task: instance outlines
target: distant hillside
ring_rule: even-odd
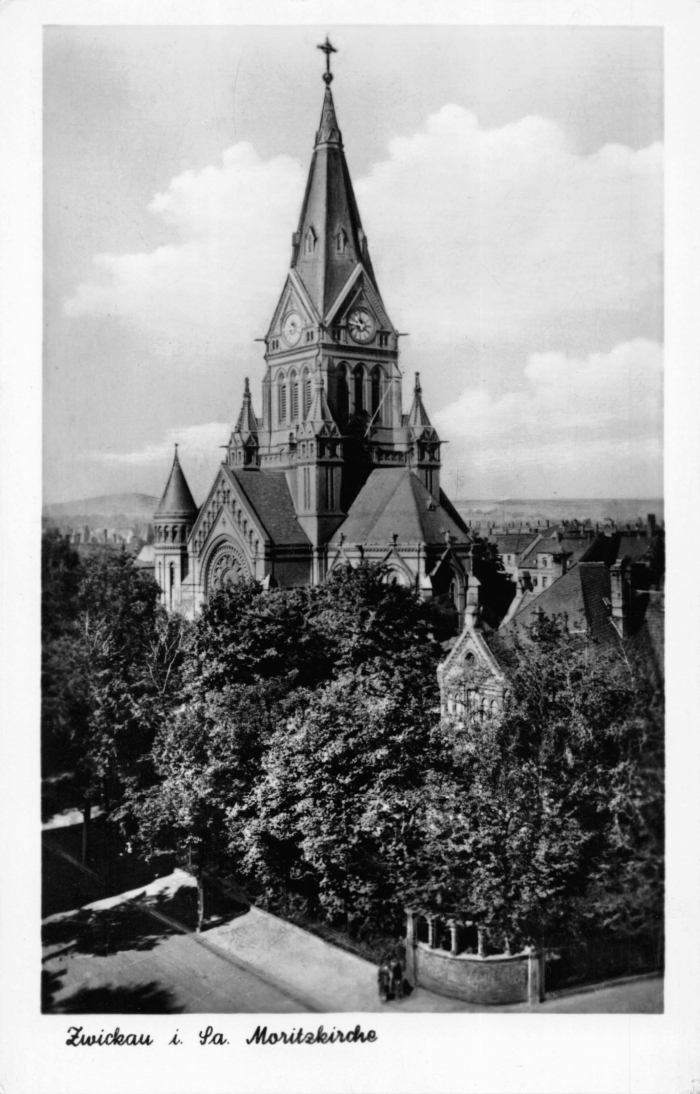
[[[590,520],[593,524],[608,519],[617,523],[634,522],[638,519],[645,520],[648,514],[654,514],[659,522],[664,519],[664,499],[608,499],[552,498],[546,499],[509,499],[501,500],[491,499],[483,500],[461,499],[452,501],[463,519],[477,523],[489,521],[493,523],[525,521],[549,520],[553,523],[566,519]]]
[[[127,525],[148,522],[152,520],[159,498],[139,493],[126,493],[94,497],[86,499],[45,505],[43,509],[43,516],[60,525],[89,525],[109,521],[110,525],[122,524]]]

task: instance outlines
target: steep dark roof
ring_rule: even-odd
[[[319,314],[324,317],[355,268],[360,263],[376,289],[376,283],[343,149],[342,136],[337,122],[332,92],[326,87],[320,125],[318,130],[297,232],[295,239],[292,267],[296,270]],[[306,242],[309,232],[313,234],[314,246],[308,249]],[[344,232],[343,246],[339,247],[336,240],[339,232]]]
[[[180,465],[176,446],[172,469],[165,490],[153,517],[157,519],[163,518],[184,519],[195,519],[199,510],[195,503]]]
[[[665,632],[664,591],[651,590],[646,592],[632,591],[629,608],[629,626],[630,634],[627,644],[630,654],[644,665],[649,676],[655,684],[659,684],[664,680]]]
[[[529,547],[541,533],[534,531],[527,533],[492,533],[486,538],[495,543],[501,555],[510,553],[518,555]]]
[[[227,465],[223,465],[224,472],[244,496],[262,524],[273,544],[277,546],[287,545],[294,546],[309,546],[309,541],[297,519],[292,499],[284,472],[267,472],[256,469],[236,470]]]
[[[627,558],[634,562],[641,560],[650,550],[653,541],[651,537],[643,536],[633,536],[621,535],[617,547],[617,559]]]
[[[610,572],[603,562],[581,562],[577,567],[581,583],[585,613],[590,636],[602,642],[616,641],[616,632],[611,622],[610,600],[611,596]]]
[[[525,603],[500,633],[505,634],[519,626],[527,629],[532,625],[540,611],[549,617],[566,615],[570,628],[577,630],[586,630],[593,638],[605,643],[615,640],[615,632],[610,619],[610,574],[603,562],[582,562],[573,567],[540,594]]]
[[[442,494],[439,505],[417,476],[407,468],[374,469],[353,503],[346,519],[333,535],[331,542],[338,543],[341,534],[351,543],[391,543],[393,535],[397,535],[400,542],[440,544],[445,542],[445,533],[449,532],[459,542],[470,542],[470,537],[460,518],[454,519],[450,514],[451,505]]]

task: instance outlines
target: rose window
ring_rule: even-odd
[[[209,586],[211,590],[219,590],[230,584],[234,584],[244,579],[248,576],[246,568],[232,548],[224,548],[218,552],[213,560],[209,570]]]

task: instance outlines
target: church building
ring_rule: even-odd
[[[404,413],[398,334],[384,306],[353,189],[331,91],[330,44],[326,39],[325,94],[298,225],[292,236],[291,264],[265,338],[265,364],[258,415],[248,380],[224,459],[201,508],[195,505],[176,451],[170,477],[155,516],[155,572],[166,608],[192,614],[224,583],[254,577],[268,588],[319,584],[334,567],[380,561],[389,567],[390,579],[416,589],[422,596],[449,596],[463,620],[469,587],[473,601],[477,584],[471,573],[471,536],[440,486],[441,442],[423,404],[419,377],[416,373],[410,408]]]

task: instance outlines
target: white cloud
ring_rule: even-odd
[[[641,338],[616,346],[611,352],[572,359],[561,353],[531,354],[523,371],[521,389],[496,398],[483,388],[466,388],[456,401],[434,416],[434,422],[442,436],[450,439],[445,465],[448,473],[459,470],[465,492],[487,497],[513,492],[538,497],[545,490],[579,496],[608,496],[615,494],[650,496],[662,493],[662,352],[658,344]]]
[[[419,340],[531,341],[563,311],[632,310],[660,287],[661,217],[661,146],[638,150],[608,144],[589,156],[571,151],[561,127],[540,117],[529,117],[497,129],[482,130],[473,114],[458,106],[445,106],[413,137],[393,140],[386,159],[355,185],[360,207],[393,317]],[[296,225],[306,171],[286,156],[263,162],[250,144],[240,143],[225,151],[221,166],[178,175],[148,208],[175,233],[178,241],[145,254],[99,255],[93,260],[105,279],[82,283],[64,307],[69,315],[119,316],[166,337],[165,346],[180,340],[205,352],[232,354],[265,331],[288,264],[291,233]]]
[[[470,388],[435,418],[450,443],[448,464],[463,466],[478,493],[562,491],[566,493],[653,492],[661,489],[661,394],[659,346],[638,337],[605,353],[589,353],[606,314],[619,313],[631,333],[641,329],[645,312],[661,305],[661,145],[638,150],[610,144],[587,156],[576,153],[557,123],[533,116],[495,129],[481,129],[475,115],[457,106],[444,106],[415,136],[393,140],[384,159],[355,187],[385,299],[395,323],[412,334],[408,360],[416,350],[425,371],[438,377],[442,362],[464,359],[465,338],[500,366],[487,368],[487,386]],[[240,143],[225,151],[221,165],[179,175],[150,203],[149,211],[173,233],[174,242],[143,254],[98,255],[94,262],[103,277],[80,285],[64,307],[69,316],[116,316],[143,334],[144,365],[155,351],[187,366],[197,357],[199,384],[207,384],[206,357],[229,362],[232,388],[249,368],[254,338],[265,332],[285,276],[304,186],[305,168],[287,156],[263,161],[250,144]],[[193,478],[204,486],[229,428],[217,423],[192,432]],[[167,465],[172,439],[185,443],[188,430],[127,456],[106,457],[113,466]],[[546,332],[571,315],[570,338],[549,339]],[[173,384],[191,382],[191,373],[172,368]],[[564,343],[567,354],[532,351]]]
[[[565,310],[635,309],[648,293],[660,290],[662,236],[661,145],[637,151],[618,145],[606,145],[590,156],[572,151],[560,126],[541,117],[529,117],[497,129],[481,130],[474,114],[456,106],[444,106],[415,137],[393,141],[388,158],[357,185],[358,196],[389,295],[397,300],[413,333],[445,341],[468,337],[474,341],[529,341]]]
[[[174,178],[166,191],[155,196],[148,209],[174,231],[179,241],[142,254],[98,254],[93,261],[105,279],[82,283],[64,305],[68,316],[92,315],[124,318],[142,329],[165,337],[161,348],[170,347],[174,355],[183,343],[201,354],[228,354],[265,332],[270,320],[270,291],[282,287],[304,183],[302,167],[284,155],[266,162],[260,159],[251,145],[242,142],[225,151],[221,167],[208,167],[199,172],[189,171]]]
[[[126,470],[150,472],[151,481],[161,484],[160,489],[164,488],[173,459],[174,445],[178,444],[179,458],[189,485],[196,499],[202,499],[211,486],[217,467],[223,457],[222,446],[227,444],[231,431],[231,423],[213,422],[192,426],[169,429],[161,441],[149,444],[140,450],[124,453],[93,453],[93,459],[116,468],[122,467]]]

